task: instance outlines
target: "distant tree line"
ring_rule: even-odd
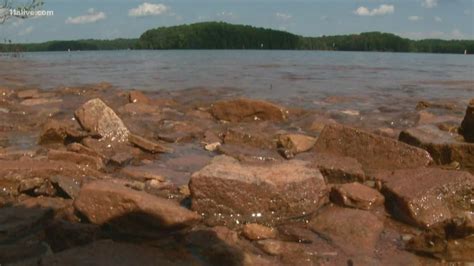
[[[352,51],[410,52],[437,53],[465,53],[474,54],[474,40],[446,40],[430,39],[417,41],[403,38],[393,34],[377,32],[370,32],[358,34],[333,36],[311,37],[305,37],[282,31],[241,25],[235,25],[222,22],[205,22],[192,24],[168,27],[162,27],[146,31],[139,39],[92,40],[64,41],[55,41],[33,44],[0,44],[0,51],[10,51],[14,49],[24,51],[111,50],[136,49],[266,49]]]

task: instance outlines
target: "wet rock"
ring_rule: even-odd
[[[324,128],[315,145],[315,151],[329,153],[340,156],[352,157],[358,160],[365,169],[391,169],[414,168],[429,165],[432,161],[430,155],[426,151],[395,140],[366,132],[362,130],[340,125],[329,125]]]
[[[7,265],[37,265],[41,258],[52,254],[51,247],[50,249],[49,245],[43,242],[37,243],[24,243],[14,244],[0,245],[0,263]]]
[[[276,132],[276,128],[262,124],[256,126],[248,125],[241,125],[237,127],[232,128],[227,131],[224,136],[224,144],[244,145],[249,146],[256,148],[267,149],[277,149],[277,142],[275,136],[272,132]]]
[[[428,108],[436,108],[441,109],[452,110],[456,109],[456,105],[454,103],[444,102],[446,103],[440,102],[431,102],[423,100],[417,103],[416,108],[418,110],[422,110]]]
[[[337,186],[333,186],[331,192],[330,197],[332,201],[338,204],[359,209],[369,210],[375,207],[382,205],[384,202],[384,197],[378,191],[356,182]]]
[[[286,224],[278,227],[278,231],[279,239],[286,241],[301,243],[312,243],[316,241],[317,241],[317,235],[313,232],[310,230],[306,228],[306,224],[303,226],[296,224]]]
[[[23,90],[18,92],[17,95],[18,98],[25,99],[40,98],[40,92],[36,89],[29,89],[27,90]]]
[[[300,153],[308,151],[313,148],[317,140],[317,139],[306,135],[298,134],[283,134],[278,136],[278,145],[279,149],[283,149],[284,157],[288,159],[294,157],[294,155]]]
[[[51,210],[53,213],[55,219],[64,219],[75,220],[75,217],[73,213],[72,201],[68,199],[59,198],[55,197],[47,197],[42,196],[38,197],[34,197],[23,200],[15,206],[29,209],[33,209],[38,208],[46,210]]]
[[[245,164],[227,156],[218,156],[213,159],[210,164],[192,175],[190,182],[190,186],[192,202],[192,209],[204,215],[209,222],[223,223],[232,226],[239,223],[257,221],[267,223],[272,223],[289,218],[301,216],[316,211],[327,199],[327,188],[323,178],[319,171],[308,167],[307,163],[296,160],[272,164]]]
[[[54,213],[52,209],[36,208],[29,208],[19,205],[15,205],[3,208],[0,210],[0,244],[15,242],[26,237],[31,234],[34,234],[38,229],[44,225],[53,217]]]
[[[130,163],[134,158],[135,157],[131,154],[124,152],[119,152],[110,157],[110,158],[109,162],[117,166],[121,167],[126,165]]]
[[[88,136],[85,132],[82,132],[75,128],[73,124],[69,122],[54,120],[49,120],[43,127],[42,131],[40,135],[39,144],[58,143],[64,143],[68,137],[73,140],[79,140]]]
[[[469,104],[466,111],[464,119],[459,130],[460,134],[462,134],[463,135],[465,140],[469,142],[474,142],[474,99],[472,99]]]
[[[79,143],[72,143],[67,146],[67,150],[73,152],[86,155],[93,157],[97,157],[102,159],[103,160],[104,160],[103,156],[94,150],[83,145]]]
[[[224,154],[225,155],[230,156],[240,161],[245,162],[273,162],[282,160],[281,156],[278,154],[276,150],[261,149],[246,145],[240,145],[224,144],[222,145],[218,145],[217,150],[220,154]]]
[[[172,149],[165,146],[159,143],[152,141],[149,140],[134,134],[129,134],[129,142],[144,150],[153,153],[159,153],[172,152]]]
[[[474,249],[474,224],[472,218],[466,217],[459,219],[454,219],[443,223],[437,224],[428,230],[408,240],[406,247],[408,250],[422,254],[427,254],[446,261],[463,262],[470,262],[474,261],[474,253],[472,252]]]
[[[180,121],[164,121],[162,126],[159,129],[159,133],[157,134],[157,138],[166,142],[175,143],[182,143],[189,142],[202,135],[203,133],[203,129],[191,123]]]
[[[439,128],[432,125],[425,125],[405,130],[400,133],[399,140],[414,146],[422,148],[428,151],[436,164],[446,165],[454,162],[458,162],[464,167],[470,169],[474,169],[474,144],[468,143],[458,139],[456,134],[452,134],[448,132],[440,130]]]
[[[150,115],[157,116],[160,114],[160,109],[156,106],[150,105],[142,103],[129,103],[118,109],[119,112],[123,114],[128,114],[132,116],[132,117],[145,116],[145,115],[150,116]]]
[[[258,224],[254,223],[250,223],[252,224],[245,224],[242,230],[243,237],[244,236],[250,240],[261,240],[265,239],[274,238],[276,237],[277,233],[275,229]]]
[[[87,184],[82,187],[78,197],[74,202],[74,206],[93,223],[100,225],[108,223],[119,226],[141,221],[145,225],[149,225],[156,228],[161,228],[176,229],[192,225],[200,219],[199,215],[180,206],[175,202],[153,196],[149,194],[131,189],[111,182],[103,181],[96,181]]]
[[[101,100],[97,98],[88,101],[78,109],[75,111],[75,115],[78,121],[84,129],[95,134],[97,134],[108,140],[122,142],[128,141],[129,131],[121,120],[112,109]]]
[[[138,91],[130,91],[129,94],[129,102],[132,103],[139,103],[148,104],[150,103],[150,99],[145,95],[142,92]]]
[[[383,181],[383,186],[382,191],[385,196],[386,205],[392,214],[397,218],[410,224],[426,228],[438,223],[457,217],[463,216],[465,212],[472,211],[472,202],[474,187],[474,179],[472,175],[466,172],[458,171],[445,170],[434,168],[417,168],[419,169],[401,170],[380,174],[377,178]]]
[[[108,240],[101,240],[85,246],[69,249],[44,258],[40,261],[39,265],[43,266],[72,265],[108,266],[109,265],[119,266],[138,265],[148,266],[161,265],[169,266],[186,265],[199,265],[190,255],[182,254],[181,253],[177,256],[172,254],[167,254],[159,248],[136,244],[115,242]]]
[[[47,105],[50,104],[57,104],[62,102],[64,100],[57,98],[39,98],[37,99],[28,99],[24,100],[19,104],[26,106]]]
[[[212,143],[205,145],[205,149],[208,151],[214,152],[214,151],[218,150],[219,146],[221,146],[221,143],[219,142],[214,142],[216,143]]]
[[[64,221],[65,220],[58,220],[48,225],[45,231],[46,240],[51,247],[54,252],[58,252],[75,247],[85,245],[97,240],[100,234],[100,229],[98,225],[80,223]]]
[[[96,170],[100,170],[105,168],[104,164],[101,158],[73,152],[57,150],[49,150],[47,155],[49,160],[54,161],[65,161],[74,163],[77,165],[79,165],[92,168]]]
[[[121,171],[121,173],[128,177],[139,181],[156,180],[160,182],[162,182],[166,181],[166,178],[160,174],[155,172],[156,171],[145,169],[147,168],[139,167],[131,167],[130,166],[123,168]]]
[[[107,161],[107,160],[111,161],[116,164],[122,165],[128,162],[135,157],[139,157],[142,153],[140,149],[133,147],[127,143],[114,141],[109,141],[102,139],[86,138],[82,140],[82,144],[93,151],[98,154]]]
[[[379,220],[376,216],[366,211],[354,209],[334,207],[327,207],[310,220],[309,228],[342,250],[345,254],[354,256],[367,255],[371,256],[374,254],[377,241],[383,230],[383,222]]]
[[[81,186],[84,181],[85,178],[78,177],[58,176],[50,176],[50,181],[65,193],[69,198],[74,199],[78,196],[80,189]]]
[[[348,183],[357,181],[362,182],[365,180],[365,175],[361,164],[354,158],[348,157],[339,156],[327,153],[321,153],[318,152],[314,153],[308,153],[303,156],[299,157],[297,155],[296,159],[300,159],[312,162],[312,166],[320,170],[323,175],[328,183]]]
[[[216,119],[233,122],[266,120],[277,121],[282,121],[286,120],[288,113],[284,108],[272,103],[266,101],[249,99],[241,98],[243,99],[225,100],[214,103],[211,108],[211,113]]]

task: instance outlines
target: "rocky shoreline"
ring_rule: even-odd
[[[388,265],[424,265],[445,262],[474,262],[474,98],[467,107],[450,103],[422,101],[406,113],[416,118],[412,126],[361,128],[357,119],[343,120],[343,116],[360,117],[359,113],[349,110],[335,116],[316,110],[297,109],[262,100],[230,96],[218,90],[194,89],[175,92],[149,92],[123,90],[103,83],[80,87],[64,87],[51,90],[0,87],[0,265]],[[335,105],[340,99],[332,98],[328,102]]]

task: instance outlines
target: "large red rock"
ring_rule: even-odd
[[[474,142],[474,99],[471,99],[471,100],[467,108],[465,116],[460,128],[460,132],[464,137],[466,141],[470,142]]]
[[[228,156],[218,156],[213,159],[210,164],[192,175],[189,186],[191,191],[192,209],[202,214],[209,221],[233,225],[245,222],[256,221],[266,223],[274,223],[289,218],[301,216],[316,211],[327,199],[328,189],[322,176],[318,170],[310,168],[306,162],[295,160],[287,162],[260,164],[242,163]]]
[[[474,143],[468,143],[463,141],[459,135],[440,130],[438,127],[431,125],[424,125],[404,130],[400,133],[399,140],[411,145],[422,148],[428,151],[436,163],[443,165],[449,164],[456,162],[465,168],[474,169]]]
[[[342,250],[346,255],[359,256],[373,256],[375,251],[378,239],[383,230],[383,222],[379,220],[376,216],[369,212],[361,210],[335,207],[327,207],[310,221],[309,226],[312,230],[334,245]]]
[[[145,225],[150,225],[157,228],[180,228],[192,225],[200,219],[199,215],[182,207],[177,203],[173,201],[153,196],[144,192],[134,190],[118,184],[108,181],[96,181],[84,185],[74,203],[75,208],[88,218],[92,223],[100,225],[108,223],[120,225],[140,221]]]
[[[114,111],[101,100],[97,98],[88,101],[75,111],[75,117],[84,129],[92,133],[100,135],[104,139],[115,141],[124,142],[128,141],[129,131],[121,120]]]
[[[277,105],[266,101],[241,98],[242,99],[225,100],[214,103],[211,108],[211,113],[216,119],[233,122],[266,120],[277,121],[285,121],[288,115],[288,111]]]
[[[321,152],[330,153],[340,156],[352,157],[358,160],[365,169],[394,169],[413,168],[426,166],[432,163],[432,159],[426,151],[389,138],[380,136],[357,129],[341,125],[327,125],[319,137],[314,148],[316,152]]]
[[[438,223],[457,217],[463,217],[466,212],[472,212],[472,200],[474,197],[474,177],[467,172],[437,169],[438,168],[420,168],[404,170],[390,171],[380,174],[377,178],[383,182],[383,186],[382,191],[385,196],[386,204],[393,215],[397,218],[410,224],[426,228]]]

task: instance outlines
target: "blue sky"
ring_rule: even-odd
[[[0,36],[2,40],[6,38],[16,42],[38,42],[50,40],[68,40],[90,38],[108,39],[121,37],[128,38],[135,38],[148,29],[157,27],[204,21],[223,21],[285,30],[307,36],[314,36],[355,33],[370,31],[378,31],[389,32],[413,39],[428,38],[457,39],[474,39],[474,0],[402,0],[394,1],[372,0],[256,0],[169,0],[165,1],[111,0],[44,0],[45,4],[42,9],[54,11],[54,15],[24,20],[12,19],[0,26]]]

